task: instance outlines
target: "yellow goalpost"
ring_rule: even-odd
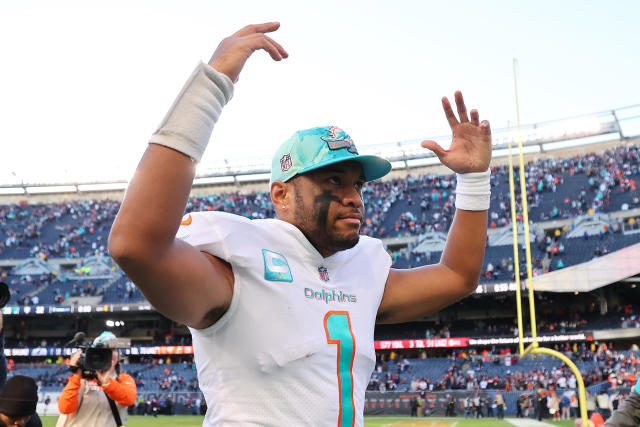
[[[534,292],[532,284],[532,270],[526,185],[524,167],[524,162],[522,138],[520,124],[519,107],[516,72],[517,60],[513,58],[513,68],[518,135],[520,186],[522,203],[524,235],[526,245],[525,249],[530,318],[532,339],[531,345],[524,348],[523,335],[523,318],[521,298],[521,292],[519,264],[518,237],[514,180],[513,162],[511,138],[508,138],[509,166],[509,178],[511,213],[513,236],[514,267],[516,286],[516,300],[519,342],[519,352],[521,359],[530,354],[547,354],[559,358],[568,365],[577,378],[580,412],[583,426],[589,426],[588,422],[584,381],[578,368],[566,355],[549,348],[541,347],[537,341],[537,330],[536,326]]]

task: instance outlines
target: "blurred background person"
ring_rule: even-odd
[[[41,421],[36,413],[36,408],[38,401],[37,386],[33,378],[21,375],[16,375],[8,379],[0,392],[0,427],[18,426],[19,427],[42,427]]]
[[[38,400],[37,390],[37,386],[35,382],[32,378],[21,375],[16,375],[7,380],[7,366],[4,351],[4,332],[3,315],[0,310],[0,427],[12,426],[27,427],[42,427],[42,423],[36,412],[36,408]],[[10,296],[8,286],[4,283],[0,281],[0,309],[4,307],[9,300]]]

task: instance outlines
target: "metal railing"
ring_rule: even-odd
[[[640,135],[640,103],[615,109],[521,126],[522,142],[525,149],[534,152],[542,152],[574,145],[579,145],[615,139],[623,140]],[[272,160],[266,157],[245,157],[233,159],[225,159],[200,166],[193,186],[221,184],[239,184],[245,182],[267,182]],[[68,193],[81,193],[103,191],[120,191],[125,189],[127,185],[126,179],[114,176],[112,180],[96,182],[53,182],[41,183],[41,178],[10,176],[0,176],[0,195],[22,195]],[[361,146],[359,151],[363,154],[375,154],[389,159],[395,169],[406,169],[436,164],[438,160],[433,153],[419,146],[422,139],[414,139],[373,145]],[[501,154],[509,144],[517,143],[519,137],[518,129],[509,128],[493,129],[493,144],[495,157]],[[450,134],[428,138],[438,141],[445,149],[450,141]]]

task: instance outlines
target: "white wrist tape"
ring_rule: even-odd
[[[217,71],[210,65],[200,62],[184,86],[155,133],[154,133],[148,142],[169,147],[185,154],[196,161],[200,161],[210,138],[212,132],[225,104],[233,97],[233,84],[229,77]]]
[[[488,210],[490,205],[490,196],[491,192],[490,185],[490,170],[483,172],[475,173],[457,174],[456,197],[455,205],[457,209],[476,211]]]

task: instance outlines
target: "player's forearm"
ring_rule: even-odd
[[[113,225],[109,238],[109,249],[114,259],[126,262],[129,258],[152,257],[165,251],[172,245],[183,215],[195,173],[195,164],[189,157],[172,149],[151,143],[140,162],[127,190],[120,210]]]
[[[486,244],[488,211],[470,211],[458,209],[455,215],[448,235],[446,244],[440,262],[454,272],[463,279],[465,287],[471,292],[476,288],[482,269]]]
[[[229,78],[208,65],[200,63],[187,81],[159,127],[150,139],[149,145],[128,188],[120,211],[113,226],[108,247],[113,257],[126,263],[133,255],[136,265],[140,266],[140,257],[150,258],[166,252],[171,246],[180,223],[195,174],[195,162],[200,160],[205,150],[214,127],[225,105],[232,96],[233,86]]]
[[[468,211],[459,209],[456,214],[448,236],[446,245],[439,264],[404,270],[390,270],[381,304],[378,310],[376,323],[399,323],[419,320],[448,306],[468,295],[475,290],[483,262],[486,234],[487,211]]]

